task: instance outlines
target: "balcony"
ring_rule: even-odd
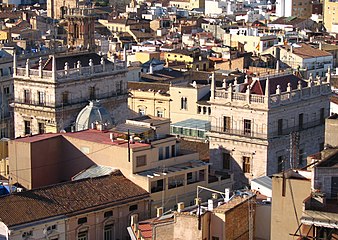
[[[23,68],[18,67],[15,69],[15,73],[14,77],[21,79],[26,79],[40,81],[43,79],[43,81],[52,83],[68,81],[70,79],[77,79],[82,76],[92,76],[105,74],[105,75],[109,73],[113,74],[117,74],[127,71],[126,66],[124,62],[117,62],[115,63],[104,64],[85,67],[77,67],[65,70],[58,70],[54,72],[47,70],[31,69]]]
[[[267,134],[256,132],[248,129],[244,130],[232,129],[225,129],[222,127],[220,127],[212,126],[210,132],[214,132],[223,134],[237,136],[254,138],[261,139],[267,139]]]
[[[70,106],[75,106],[73,105],[79,104],[83,105],[88,103],[89,98],[72,98],[68,100],[68,101],[55,103],[55,101],[44,101],[42,102],[38,100],[34,99],[15,98],[14,103],[16,104],[25,105],[38,107],[49,108],[62,108]],[[104,94],[96,95],[95,100],[98,100],[103,101],[106,99],[127,97],[127,93],[122,93],[118,94],[115,92],[111,92],[113,93],[108,93]]]
[[[277,137],[279,136],[288,135],[293,132],[299,132],[303,131],[319,126],[324,126],[325,122],[326,121],[318,119],[310,122],[304,123],[301,127],[300,125],[287,128],[283,128],[282,131],[274,131],[269,133],[269,138]]]

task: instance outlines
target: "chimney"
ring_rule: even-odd
[[[130,226],[132,227],[136,226],[137,228],[138,220],[138,214],[133,214],[132,216],[131,214],[131,219]]]
[[[201,202],[201,198],[195,198],[195,205],[199,205]]]
[[[227,188],[225,190],[225,196],[224,201],[227,202],[229,201],[230,197],[230,190],[231,189]]]
[[[181,212],[184,208],[184,202],[180,202],[176,205],[178,205],[177,212]]]
[[[212,199],[208,199],[208,211],[213,211],[214,200]]]
[[[150,63],[149,70],[149,74],[153,74],[153,65],[154,64]]]
[[[158,207],[157,210],[157,217],[159,217],[163,215],[163,207]]]
[[[322,47],[322,42],[319,42],[319,50],[323,50]]]
[[[110,139],[113,143],[114,141],[114,133],[110,133]]]

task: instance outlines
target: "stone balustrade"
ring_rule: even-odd
[[[286,105],[291,104],[295,102],[303,100],[317,97],[321,95],[327,95],[331,94],[331,90],[329,82],[324,82],[318,81],[317,83],[313,82],[310,86],[302,88],[302,87],[284,92],[275,91],[278,92],[269,96],[263,95],[252,94],[249,92],[244,93],[229,91],[232,87],[227,88],[229,89],[215,89],[215,99],[222,99],[226,100],[230,102],[244,103],[259,104],[266,108],[279,106],[282,105]]]
[[[116,74],[120,72],[126,71],[127,66],[126,66],[125,62],[121,62],[107,63],[102,59],[101,64],[93,65],[92,60],[89,65],[90,66],[82,67],[80,61],[75,68],[69,68],[68,63],[66,63],[63,70],[54,70],[56,71],[42,70],[39,65],[39,69],[30,69],[28,60],[25,67],[16,67],[15,76],[13,77],[20,77],[27,78],[31,80],[37,80],[41,81],[41,80],[49,82],[61,82],[71,78],[74,78],[82,76],[88,76],[97,75],[101,74],[108,73]]]

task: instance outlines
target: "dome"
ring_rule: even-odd
[[[109,113],[105,108],[100,105],[99,101],[89,101],[89,104],[81,110],[76,119],[75,128],[76,132],[77,131],[85,130],[90,128],[92,123],[99,123],[105,125],[105,128],[111,128],[112,126],[112,119]]]

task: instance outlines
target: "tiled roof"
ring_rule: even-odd
[[[128,82],[128,88],[131,90],[135,90],[148,91],[150,90],[155,92],[159,92],[167,93],[169,90],[169,84],[161,83],[157,83],[139,82]]]
[[[14,193],[8,196],[0,197],[0,219],[9,227],[21,224],[58,216],[68,216],[76,214],[79,211],[83,211],[104,205],[117,205],[129,201],[146,198],[150,195],[146,191],[123,176],[120,171],[118,171],[108,176],[87,179],[59,184],[37,189],[24,192]]]
[[[323,50],[313,47],[311,45],[304,43],[299,43],[301,44],[297,44],[297,46],[293,46],[292,50],[294,54],[298,56],[306,59],[307,58],[323,57],[328,56],[332,56],[332,54]],[[285,49],[289,51],[291,48],[290,44],[285,46],[279,46],[280,48]]]
[[[56,65],[57,70],[64,70],[65,63],[67,62],[69,67],[72,68],[76,65],[78,61],[80,61],[82,67],[86,67],[89,66],[89,60],[92,59],[94,64],[95,65],[99,65],[101,61],[101,56],[95,53],[91,53],[86,52],[78,54],[56,55]],[[52,69],[52,58],[49,58],[46,63],[43,70],[47,70],[51,71]]]
[[[298,81],[301,81],[302,87],[306,87],[307,83],[302,79],[292,74],[288,75],[284,75],[284,76],[273,77],[269,78],[269,90],[270,94],[274,94],[276,93],[277,85],[279,85],[281,90],[281,92],[286,92],[288,83],[290,83],[292,89],[297,89],[298,83]],[[264,80],[256,81],[253,85],[251,89],[251,93],[254,94],[263,95],[265,94],[266,80],[265,78]],[[245,91],[245,90],[246,89],[242,90]]]
[[[274,24],[278,24],[291,25],[295,25],[307,20],[307,19],[300,18],[296,17],[281,17],[275,20],[270,23],[269,24],[269,25]]]

